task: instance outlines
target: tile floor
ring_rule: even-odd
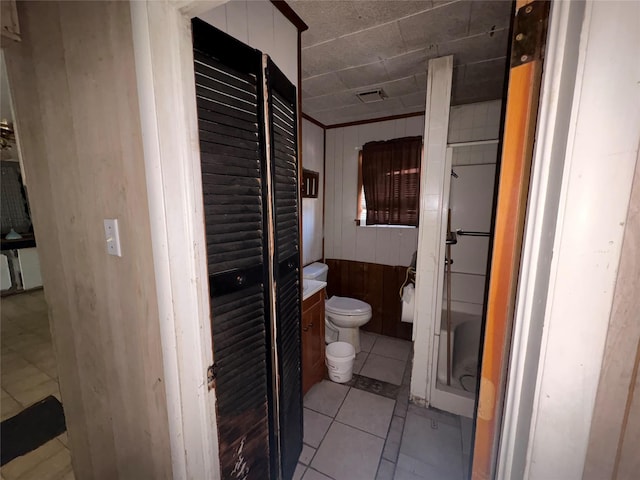
[[[408,403],[410,371],[411,342],[362,332],[361,341],[362,352],[357,355],[353,372],[361,376],[347,386],[325,380],[313,387],[304,398],[304,444],[293,480],[461,480],[467,478],[471,438],[471,420],[435,410],[421,408]],[[389,392],[397,392],[396,398],[389,398]]]
[[[47,307],[42,289],[29,292],[0,298],[1,383],[2,395],[0,400],[1,420],[12,417],[23,409],[52,394],[60,400],[56,363],[48,321]],[[15,459],[0,468],[0,476],[2,480],[69,480],[74,479],[66,432],[24,456]]]
[[[468,467],[471,437],[471,420],[441,412],[417,407],[408,403],[411,348],[410,342],[362,332],[362,352],[357,355],[353,372],[362,376],[350,386],[338,384],[325,380],[311,389],[304,399],[304,444],[294,480],[464,480]],[[33,403],[51,394],[60,398],[56,367],[43,292],[41,290],[2,298],[0,302],[2,396],[0,401],[2,420],[12,416]],[[15,459],[0,469],[1,480],[69,480],[74,478],[66,432],[27,455]]]

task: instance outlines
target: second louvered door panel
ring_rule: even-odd
[[[221,474],[224,479],[251,479],[262,480],[270,478],[270,414],[269,319],[268,277],[265,251],[264,176],[261,111],[261,58],[259,53],[196,19],[192,23],[193,29],[196,90],[209,280],[212,314],[213,348],[217,374],[215,381]]]
[[[266,66],[267,91],[269,96],[267,121],[271,142],[271,185],[274,219],[275,260],[274,265],[276,288],[276,318],[278,373],[280,378],[278,394],[279,402],[280,450],[282,477],[287,480],[292,478],[302,447],[301,346],[300,252],[299,247],[299,189],[298,185],[296,89],[266,55],[263,60]]]

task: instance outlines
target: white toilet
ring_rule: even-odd
[[[372,316],[372,310],[370,305],[365,302],[356,299],[345,297],[334,296],[325,301],[325,339],[328,344],[336,341],[349,342],[355,349],[356,353],[360,352],[360,333],[359,328],[370,320]],[[326,264],[316,262],[303,268],[303,277],[308,279],[319,280],[325,282],[327,281],[328,268]]]

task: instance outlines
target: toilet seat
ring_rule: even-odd
[[[325,302],[325,310],[326,312],[338,315],[362,315],[371,314],[372,310],[370,305],[365,302],[356,299],[345,297],[333,296]]]

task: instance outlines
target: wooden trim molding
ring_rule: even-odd
[[[271,3],[298,29],[299,33],[308,30],[308,26],[287,3],[286,1],[282,0],[271,0]]]
[[[329,125],[324,128],[328,129],[341,128],[351,126],[361,125],[366,124],[392,120],[407,118],[418,116],[424,116],[426,111],[422,111],[388,116],[349,122],[334,124]]]
[[[324,130],[328,129],[327,128],[326,125],[325,125],[312,117],[303,112],[301,116],[305,119],[314,124],[320,127]]]

